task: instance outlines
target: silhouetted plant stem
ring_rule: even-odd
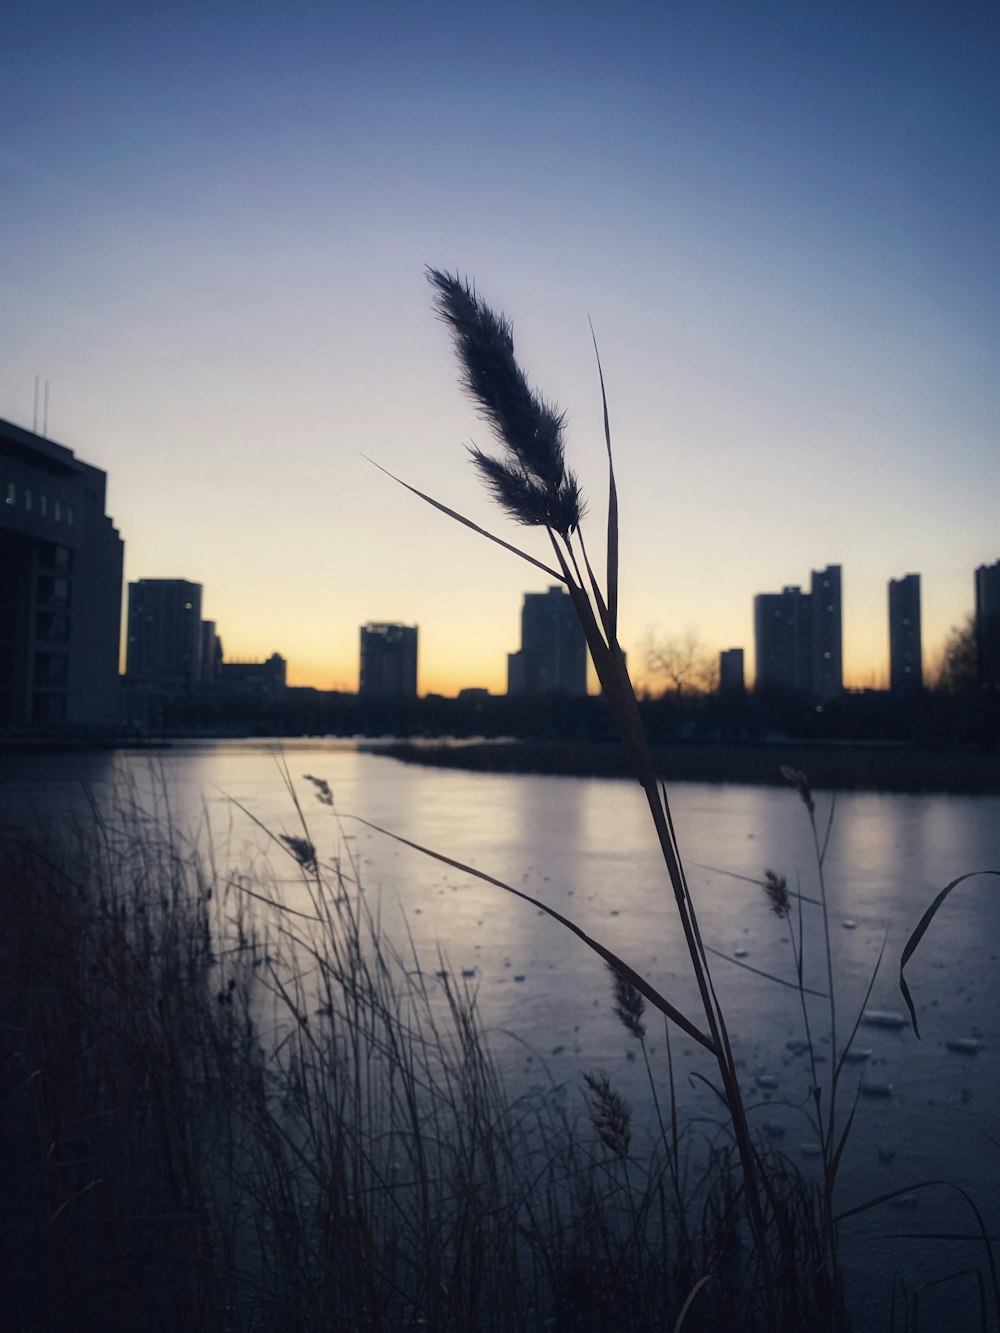
[[[580,624],[601,687],[647,801],[683,932],[709,1032],[698,1037],[714,1054],[743,1174],[749,1221],[763,1275],[768,1311],[773,1311],[770,1256],[757,1175],[757,1162],[724,1015],[715,992],[693,901],[684,875],[665,790],[658,779],[617,633],[618,587],[618,511],[607,398],[598,354],[608,471],[607,574],[604,591],[589,561],[580,528],[585,506],[575,475],[565,465],[562,431],[565,418],[530,387],[515,357],[511,324],[479,298],[472,284],[446,272],[429,268],[426,275],[434,288],[437,312],[450,328],[461,369],[461,382],[502,449],[500,458],[471,447],[472,460],[498,505],[519,524],[545,528],[564,584]],[[407,487],[440,510],[482,533],[476,524],[412,487]],[[488,533],[484,534],[537,566],[535,558]],[[662,1010],[692,1028],[677,1011],[660,1003]],[[608,951],[591,939],[588,944],[607,959]],[[574,535],[579,543],[586,580],[575,548]]]

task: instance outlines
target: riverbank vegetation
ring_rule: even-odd
[[[769,1241],[768,1278],[745,1233],[740,1175],[731,1139],[720,1129],[678,1124],[667,1069],[649,1070],[661,1131],[651,1134],[604,1074],[585,1070],[574,1088],[512,1097],[502,1083],[479,1024],[474,993],[439,960],[429,967],[382,936],[349,860],[323,856],[310,828],[274,839],[281,865],[226,869],[180,834],[132,809],[84,828],[8,840],[2,848],[3,982],[0,992],[0,1089],[3,1099],[0,1301],[7,1327],[28,1330],[363,1330],[664,1329],[682,1320],[684,1330],[846,1328],[835,1269],[830,1268],[822,1190],[771,1149],[760,1148]],[[641,997],[617,975],[608,993],[644,1059],[646,1024]]]

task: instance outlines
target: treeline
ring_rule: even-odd
[[[164,699],[137,733],[144,735],[194,734],[299,735],[433,737],[437,736],[608,741],[616,738],[613,723],[602,698],[480,696],[453,698],[382,699],[305,689],[290,689],[276,699],[196,694]],[[950,693],[930,690],[906,700],[883,691],[848,692],[822,704],[794,697],[668,692],[639,701],[651,742],[682,740],[758,741],[778,737],[804,741],[876,741],[935,748],[969,748],[990,751],[1000,749],[1000,694],[985,692]]]

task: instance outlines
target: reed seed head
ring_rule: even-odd
[[[435,305],[440,318],[449,325],[462,371],[462,385],[509,456],[499,461],[476,448],[470,450],[473,463],[502,507],[519,523],[532,526],[547,526],[567,537],[579,524],[584,508],[577,479],[565,466],[563,440],[564,416],[532,389],[515,357],[511,322],[486,304],[468,281],[429,266],[426,274],[435,291]]]
[[[332,807],[334,803],[332,790],[327,780],[310,774],[304,774],[304,779],[313,785],[317,799],[322,804]]]
[[[607,1075],[599,1072],[584,1073],[584,1079],[590,1091],[590,1119],[603,1143],[622,1160],[628,1156],[631,1134],[630,1128],[631,1112],[626,1101],[610,1085]]]
[[[800,798],[811,816],[814,812],[815,806],[808,779],[805,773],[790,766],[785,765],[780,768],[781,775],[788,782],[797,788]]]
[[[305,870],[316,871],[316,849],[310,840],[301,836],[281,834],[281,839],[293,857]]]
[[[775,872],[769,868],[764,871],[763,887],[771,908],[779,918],[787,917],[790,911],[790,901],[786,877]]]
[[[627,1030],[640,1042],[644,1040],[646,1029],[641,1020],[645,1010],[645,1001],[639,991],[609,963],[608,969],[612,977],[614,1001],[614,1012]]]

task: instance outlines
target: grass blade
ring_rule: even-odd
[[[904,968],[916,949],[938,911],[953,889],[967,880],[979,875],[1000,877],[1000,870],[980,870],[966,873],[951,881],[935,898],[923,915],[908,939],[901,955],[899,982],[901,992],[910,1014],[913,1029],[918,1038],[920,1037],[915,1009],[904,974]]]
[[[590,325],[599,375],[601,390],[604,428],[609,470],[607,551],[607,601],[610,639],[615,640],[617,636],[619,553],[618,503],[613,461],[608,406],[601,362],[592,322]]]
[[[361,455],[386,475],[433,507],[482,536],[516,555],[561,582],[565,581],[564,576],[560,573],[521,549],[489,532],[464,516],[399,478],[366,455]]]
[[[770,973],[746,963],[712,946],[704,945],[706,951],[734,965],[775,983],[821,998],[828,998],[827,994],[804,986],[800,986],[799,982],[789,981],[775,974]]]
[[[716,1051],[711,1039],[617,955],[589,935],[572,921],[541,901],[485,872],[401,836],[355,815],[345,815],[366,827],[442,863],[501,889],[527,902],[567,928],[608,963],[629,982],[653,1005],[714,1055]]]

